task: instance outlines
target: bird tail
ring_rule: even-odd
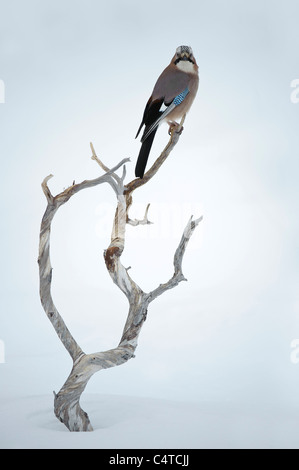
[[[157,127],[149,134],[142,144],[137,161],[135,169],[135,176],[138,177],[143,178],[144,173],[148,158],[152,145],[158,127]],[[146,126],[144,132],[145,136],[148,130],[148,126]]]

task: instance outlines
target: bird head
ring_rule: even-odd
[[[176,66],[180,61],[188,61],[194,64],[196,63],[195,58],[194,58],[192,49],[190,46],[186,46],[182,45],[184,46],[180,46],[176,49],[176,53],[174,57],[174,62]]]

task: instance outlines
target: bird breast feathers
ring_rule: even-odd
[[[154,88],[152,95],[152,100],[158,100],[163,98],[165,103],[168,104],[180,93],[186,89],[186,87],[190,88],[191,82],[198,80],[198,76],[194,68],[192,74],[185,71],[181,70],[176,66],[174,64],[170,64],[162,73],[158,79]],[[193,64],[189,64],[193,66]]]
[[[186,73],[188,73],[193,74],[197,72],[194,69],[194,64],[189,61],[185,61],[181,60],[176,65],[177,68],[182,71]]]

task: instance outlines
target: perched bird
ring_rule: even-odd
[[[197,92],[199,82],[198,71],[198,67],[190,46],[179,46],[176,50],[176,52],[170,63],[159,77],[155,85],[151,96],[146,105],[142,121],[137,133],[136,138],[137,138],[143,126],[145,127],[141,140],[142,144],[139,154],[135,170],[135,176],[143,178],[148,158],[154,138],[156,132],[160,123],[166,121],[171,128],[178,125],[176,121],[189,111]]]

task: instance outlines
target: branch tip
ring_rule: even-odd
[[[54,176],[53,174],[49,174],[49,175],[45,177],[42,183],[43,186],[45,184],[46,185],[50,179]]]
[[[47,183],[53,176],[52,174],[51,174],[44,178],[44,180],[42,182],[41,187],[42,185],[42,189],[49,203],[53,201],[53,197]]]
[[[196,226],[203,220],[203,216],[198,217],[200,218],[194,220],[193,222],[195,225]]]

